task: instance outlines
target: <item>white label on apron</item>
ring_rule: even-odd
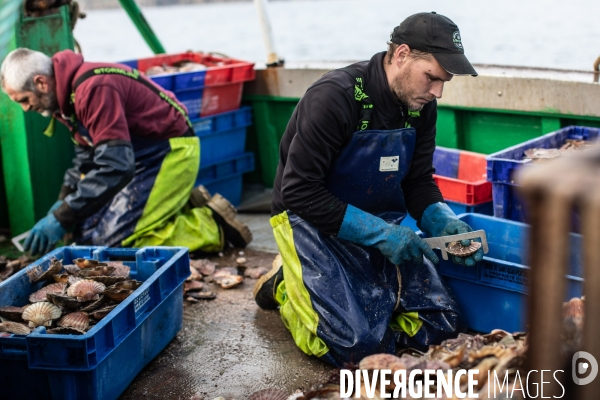
[[[380,168],[379,168],[381,172],[394,171],[398,171],[399,169],[399,156],[394,156],[390,157],[381,157],[380,162]]]

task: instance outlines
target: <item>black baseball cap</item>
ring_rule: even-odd
[[[448,18],[434,12],[429,13],[425,12],[412,15],[408,17],[398,26],[393,31],[391,35],[390,42],[398,44],[405,44],[414,49],[432,54],[442,67],[448,72],[454,75],[468,75],[477,76],[477,73],[464,54],[460,33],[456,24]]]

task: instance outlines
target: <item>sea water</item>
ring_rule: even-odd
[[[594,61],[600,54],[600,2],[585,0],[505,0],[498,2],[475,0],[427,0],[413,1],[391,0],[281,0],[268,2],[275,49],[278,55],[288,61],[344,61],[368,59],[374,53],[385,49],[392,29],[407,16],[420,11],[435,11],[449,17],[459,26],[466,55],[474,63],[526,66],[551,68],[591,70]],[[222,53],[232,57],[261,63],[266,61],[266,51],[256,10],[253,1],[226,3],[212,3],[144,8],[143,12],[168,53],[190,50]],[[78,21],[75,33],[87,61],[119,61],[151,56],[151,52],[123,9],[89,10],[86,19]]]

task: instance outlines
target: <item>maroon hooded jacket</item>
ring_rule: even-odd
[[[182,136],[189,128],[183,115],[143,84],[125,76],[111,74],[94,76],[81,83],[75,93],[75,102],[74,106],[77,119],[88,130],[94,145],[111,140],[121,140],[130,141],[130,135],[153,139],[166,139]],[[56,83],[57,98],[61,113],[68,118],[73,114],[73,107],[70,103],[72,88],[77,79],[85,72],[98,67],[116,67],[131,71],[130,67],[118,64],[84,62],[82,56],[69,50],[56,53],[52,58]],[[174,94],[153,83],[157,88],[176,100]],[[74,138],[83,146],[89,146],[77,133]],[[68,127],[68,122],[60,116],[56,117]]]
[[[68,228],[97,212],[134,178],[136,167],[136,155],[131,139],[140,138],[146,143],[157,140],[157,149],[162,141],[191,134],[185,117],[146,85],[129,77],[115,74],[92,76],[82,82],[75,91],[75,104],[70,103],[73,86],[80,76],[89,70],[100,67],[116,67],[132,71],[128,66],[116,64],[84,62],[82,56],[67,50],[55,54],[52,59],[56,84],[56,93],[61,115],[54,116],[70,128],[72,116],[75,112],[76,119],[87,131],[91,139],[76,133],[74,138],[78,143],[74,167],[66,171],[63,186],[59,198],[65,200],[53,213],[63,227]],[[176,100],[173,94],[155,85],[160,90]]]

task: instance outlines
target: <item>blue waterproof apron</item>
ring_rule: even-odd
[[[122,189],[100,210],[83,221],[75,228],[74,239],[79,243],[112,246],[140,247],[145,246],[169,246],[178,245],[188,247],[191,251],[200,250],[207,252],[221,251],[224,243],[221,231],[212,216],[212,211],[206,207],[195,209],[186,207],[190,192],[194,185],[198,173],[200,153],[200,144],[192,129],[192,125],[185,110],[166,94],[141,77],[137,70],[130,71],[113,67],[91,69],[80,76],[74,84],[71,99],[73,105],[71,125],[72,136],[78,135],[90,148],[88,152],[89,162],[93,161],[93,141],[87,129],[75,118],[74,102],[75,90],[85,80],[98,75],[110,74],[124,76],[134,80],[145,86],[183,115],[190,128],[183,136],[164,140],[149,139],[132,135],[130,139],[135,158],[135,174],[131,181]]]
[[[359,362],[363,357],[377,353],[394,353],[397,345],[422,349],[453,336],[461,326],[455,301],[429,261],[417,264],[406,263],[396,267],[375,248],[361,246],[323,233],[293,213],[287,212],[285,224],[291,228],[291,232],[285,232],[281,215],[273,217],[271,221],[284,263],[284,280],[278,289],[278,300],[281,304],[280,313],[298,346],[307,354],[314,355],[335,366]],[[326,188],[342,201],[385,219],[390,223],[399,224],[407,214],[401,183],[409,170],[415,143],[416,129],[407,128],[387,131],[359,131],[354,133],[350,142],[339,154],[326,179]],[[410,315],[402,331],[396,333],[389,325]]]

